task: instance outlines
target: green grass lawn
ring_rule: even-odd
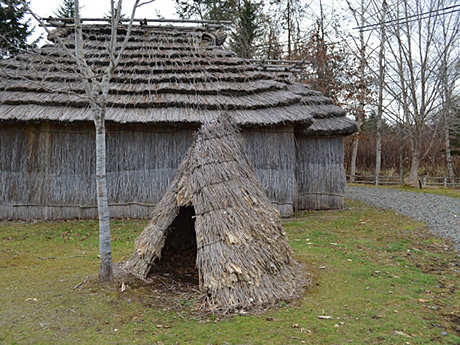
[[[306,212],[283,222],[296,259],[305,263],[314,275],[313,287],[306,291],[302,299],[291,304],[279,303],[279,307],[252,315],[214,315],[197,311],[197,294],[173,291],[169,295],[153,287],[128,284],[122,293],[120,280],[112,284],[98,284],[96,277],[99,264],[97,242],[97,221],[35,222],[0,222],[0,344],[460,344],[460,271],[459,254],[450,250],[447,244],[426,234],[422,225],[389,211],[377,210],[356,202],[348,202],[344,211]],[[134,249],[134,241],[147,221],[112,221],[114,261],[120,261],[129,257]]]

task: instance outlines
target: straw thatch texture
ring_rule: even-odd
[[[352,134],[356,132],[358,128],[355,121],[344,116],[342,117],[328,118],[320,119],[314,118],[311,126],[307,128],[303,129],[303,134],[307,135],[324,136],[347,136]]]
[[[357,123],[351,119],[347,118],[345,110],[333,104],[332,100],[324,96],[319,92],[312,89],[309,84],[293,83],[288,86],[289,90],[302,97],[302,103],[305,105],[312,117],[312,123],[310,126],[300,127],[296,127],[296,132],[301,135],[322,136],[346,136],[355,133],[357,130]]]
[[[343,137],[357,132],[357,123],[345,116],[346,112],[342,109],[332,104],[331,100],[323,96],[320,92],[312,90],[309,85],[294,83],[287,88],[302,97],[302,101],[307,107],[311,107],[312,123],[309,127],[295,127],[296,153],[295,173],[296,183],[295,210],[309,210],[342,209],[344,202],[345,177],[344,164]]]
[[[239,58],[219,47],[221,32],[210,29],[195,28],[135,26],[124,55],[112,79],[108,99],[107,120],[122,123],[201,123],[215,119],[222,110],[228,111],[238,124],[249,125],[270,125],[291,122],[304,126],[311,124],[312,112],[301,103],[301,96],[289,90],[285,82],[275,80],[270,72],[261,70],[258,65]],[[0,62],[0,120],[14,120],[91,121],[92,117],[75,62],[57,45],[49,45],[37,50]],[[97,73],[103,72],[108,63],[107,44],[110,38],[110,26],[105,25],[84,25],[85,55],[89,64]],[[63,39],[70,49],[74,46],[73,27],[60,27],[54,31],[51,40]],[[120,42],[126,32],[125,27],[119,27]]]
[[[346,181],[343,163],[344,154],[343,147],[343,140],[341,136],[331,137],[319,137],[299,136],[295,139],[298,145],[297,152],[296,174],[297,186],[296,209],[301,210],[339,209],[343,207],[343,198]]]
[[[282,216],[292,216],[298,182],[310,178],[299,174],[308,173],[308,154],[296,153],[296,137],[314,136],[340,137],[356,131],[356,124],[345,117],[345,112],[330,100],[308,86],[290,81],[290,72],[271,71],[263,66],[237,57],[222,48],[222,33],[213,29],[139,26],[135,27],[120,65],[112,79],[106,118],[109,132],[107,141],[109,202],[112,217],[147,217],[171,181],[184,154],[192,142],[192,133],[201,123],[210,122],[225,110],[242,129],[247,143],[247,149],[266,194]],[[0,61],[0,218],[15,219],[59,219],[96,217],[94,170],[94,134],[91,111],[87,104],[76,65],[56,44]],[[108,61],[106,49],[110,31],[107,25],[84,25],[85,48],[89,64],[101,72]],[[55,30],[55,35],[62,37],[70,48],[74,46],[73,27],[62,27]],[[328,148],[327,144],[324,149],[324,164],[328,166]],[[337,170],[336,180],[341,180],[342,173]],[[122,26],[119,31],[120,37],[126,33]]]
[[[92,125],[87,123],[77,123],[65,124],[57,122],[23,123],[3,123],[0,127],[0,219],[48,219],[93,218],[97,216],[95,191],[94,130]],[[111,216],[115,218],[150,218],[152,208],[159,200],[172,180],[181,160],[191,144],[196,126],[136,125],[123,125],[109,124],[107,140],[107,173]],[[292,216],[295,184],[294,174],[295,152],[293,129],[287,126],[271,128],[247,128],[243,131],[251,161],[255,164],[256,172],[269,198],[283,217]]]
[[[287,126],[280,127],[245,128],[242,133],[247,144],[248,155],[255,168],[256,173],[268,198],[283,217],[288,217],[293,214],[294,194],[296,188],[295,173],[295,151],[296,151],[293,126]]]
[[[134,273],[144,278],[161,263],[161,253],[167,237],[177,229],[170,228],[183,207],[193,207],[195,214],[195,227],[197,250],[196,265],[198,269],[200,290],[208,296],[211,305],[224,306],[263,304],[298,294],[296,283],[296,265],[291,256],[290,248],[277,211],[271,205],[254,173],[252,164],[247,157],[242,139],[227,116],[202,127],[196,136],[194,143],[180,167],[173,182],[154,211],[154,217],[136,241],[135,252],[125,267]]]
[[[108,103],[107,120],[122,123],[201,123],[215,119],[222,110],[227,110],[239,125],[270,125],[290,123],[306,128],[316,119],[344,117],[344,111],[318,92],[302,84],[291,83],[287,77],[288,73],[273,73],[252,62],[238,58],[231,53],[221,48],[221,32],[201,28],[159,27],[138,26],[134,28],[125,54],[111,81]],[[92,117],[75,62],[57,45],[48,45],[36,51],[17,56],[0,62],[0,120],[18,120],[23,121],[40,120],[63,121],[92,121]],[[101,73],[108,63],[108,56],[105,48],[110,37],[109,25],[84,25],[85,47],[88,64]],[[51,40],[61,37],[70,49],[74,46],[73,27],[62,27],[55,30]],[[323,126],[319,122],[314,130],[340,131],[342,125],[329,122]],[[120,42],[126,31],[122,26],[119,30]]]
[[[18,126],[18,123],[3,124],[0,129],[0,219],[46,219],[93,218],[97,217],[96,203],[94,129],[92,125],[85,123],[68,124],[43,122]],[[196,127],[185,127],[150,125],[135,125],[123,126],[111,124],[107,128],[107,175],[110,209],[112,217],[119,218],[126,217],[147,218],[151,217],[151,211],[173,178],[179,164],[192,142],[192,134]]]

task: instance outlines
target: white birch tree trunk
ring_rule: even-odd
[[[420,154],[419,150],[415,149],[412,150],[411,161],[411,165],[409,175],[409,185],[413,186],[417,186],[418,182],[418,171],[421,163]]]
[[[351,160],[350,173],[350,177],[349,181],[350,183],[354,183],[355,182],[356,168],[357,155],[358,151],[359,141],[359,132],[353,135],[352,148]],[[360,125],[358,125],[359,129]]]
[[[380,180],[381,168],[381,164],[382,142],[382,120],[381,115],[378,115],[377,120],[377,127],[376,132],[377,130],[376,145],[376,153],[375,174],[375,185],[379,185]]]
[[[122,0],[118,0],[116,6],[114,0],[110,0],[111,9],[111,13],[114,14],[111,19],[111,38],[107,48],[110,62],[102,76],[98,81],[95,74],[88,65],[85,58],[82,31],[82,26],[79,14],[79,1],[75,0],[75,32],[76,42],[75,47],[76,51],[75,55],[82,74],[85,77],[82,79],[89,102],[92,106],[96,133],[96,176],[97,198],[99,225],[99,250],[100,260],[99,281],[111,281],[113,278],[113,267],[111,245],[110,218],[107,187],[106,164],[106,133],[105,122],[107,102],[109,94],[110,80],[122,57],[131,33],[134,18],[137,7],[153,2],[154,0],[135,1],[126,35],[121,45],[117,46],[117,31],[122,9]]]
[[[105,72],[102,83],[96,78],[92,69],[87,63],[84,52],[84,46],[82,29],[82,25],[79,12],[79,0],[75,0],[75,54],[77,63],[84,78],[82,79],[86,94],[92,107],[96,136],[96,149],[95,153],[96,163],[96,190],[99,225],[99,252],[100,260],[99,281],[111,281],[113,278],[113,268],[110,235],[110,216],[109,212],[106,173],[106,137],[105,120],[108,89],[108,82],[104,83],[105,77],[110,76],[111,71],[110,69]],[[116,15],[112,20],[112,42],[117,32],[113,30],[113,26],[118,24]],[[111,13],[114,13],[114,1],[111,0]],[[102,85],[107,89],[107,93],[103,93],[101,89]],[[121,9],[121,1],[118,1],[118,9]],[[108,45],[109,52],[115,47]],[[110,65],[113,64],[111,55]]]
[[[110,222],[107,187],[106,164],[106,135],[105,122],[104,117],[95,121],[96,135],[96,176],[97,198],[99,225],[99,250],[100,260],[99,281],[109,281],[113,279],[111,241]]]
[[[119,64],[122,58],[131,34],[134,19],[137,8],[155,1],[156,0],[134,0],[130,19],[124,39],[120,44],[117,39],[117,34],[122,8],[122,0],[109,0],[110,6],[110,13],[115,14],[110,18],[111,28],[111,36],[106,48],[109,56],[109,63],[103,73],[95,73],[86,60],[79,0],[74,0],[75,16],[75,50],[71,50],[63,39],[57,37],[57,42],[67,55],[77,63],[79,70],[78,76],[82,82],[87,100],[92,109],[96,133],[96,177],[98,214],[100,231],[99,232],[99,250],[101,262],[99,276],[100,281],[112,280],[113,276],[110,236],[110,221],[106,174],[106,137],[105,120],[110,81],[113,73]],[[28,4],[24,3],[29,13],[37,20],[47,33],[51,33],[44,21],[31,10]]]
[[[375,175],[375,184],[379,186],[379,181],[381,170],[382,137],[382,128],[383,106],[384,79],[385,77],[385,63],[384,59],[385,53],[385,46],[386,42],[385,31],[386,7],[387,5],[385,0],[383,2],[382,16],[380,20],[381,24],[380,40],[379,61],[379,90],[378,94],[377,125],[376,131],[377,136],[376,141],[376,152]]]
[[[403,185],[404,185],[404,162],[403,147],[402,128],[399,130],[401,131],[399,139],[399,172],[400,184]]]
[[[451,150],[450,137],[450,129],[448,125],[446,125],[445,130],[445,143],[446,157],[448,172],[449,177],[452,184],[456,183],[455,182],[454,176],[454,171],[453,167]]]
[[[359,51],[359,67],[360,89],[357,97],[359,104],[356,110],[356,114],[355,119],[358,124],[358,132],[353,135],[350,169],[350,183],[355,182],[356,168],[356,164],[359,145],[359,137],[361,129],[361,126],[365,118],[366,93],[366,89],[364,86],[366,82],[366,65],[367,67],[366,54],[367,44],[364,35],[364,31],[360,29],[359,36],[359,44],[357,44]],[[359,13],[354,8],[349,1],[347,1],[349,9],[351,10],[358,26],[363,27],[366,23],[365,15],[366,11],[366,8],[364,0],[360,0]]]

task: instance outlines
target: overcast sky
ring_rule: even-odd
[[[158,14],[167,19],[174,19],[178,18],[175,9],[175,0],[155,0],[153,3],[145,5],[139,8],[136,13],[136,18],[141,18],[154,19],[158,17],[157,14]],[[110,4],[110,0],[80,0],[81,14],[82,18],[101,18],[109,12]],[[62,5],[63,0],[30,0],[31,6],[32,8],[39,16],[44,17],[54,16],[54,12]],[[336,10],[340,13],[340,9],[344,7],[341,0],[324,0],[323,5],[326,10],[334,8]],[[128,16],[130,16],[134,0],[123,0],[123,13]],[[317,7],[315,1],[313,1],[309,10],[313,10]],[[319,9],[316,9],[315,13],[319,14]]]
[[[162,18],[173,19],[179,18],[174,8],[175,0],[157,0],[152,3],[142,6],[136,11],[136,18],[157,19],[159,14]],[[80,0],[81,14],[81,18],[102,18],[109,13],[110,5],[110,0]],[[46,18],[50,16],[54,17],[57,10],[62,4],[64,0],[31,0],[30,3],[32,9],[38,16]],[[34,20],[35,29],[32,35],[28,40],[32,42],[42,34],[43,39],[46,35],[44,29],[40,28]],[[122,13],[130,17],[134,0],[123,0]]]
[[[155,0],[153,3],[142,6],[136,12],[136,18],[156,19],[160,16],[167,19],[178,19],[175,9],[175,0]],[[81,14],[81,18],[101,18],[109,13],[110,4],[110,0],[80,0]],[[55,13],[62,4],[64,0],[30,0],[31,8],[38,16],[46,18],[50,16],[55,16]],[[344,8],[341,0],[324,0],[323,5],[326,10],[334,8],[340,13],[340,8]],[[123,0],[122,13],[130,17],[134,0]],[[43,33],[42,37],[46,37],[44,30],[37,25],[39,23],[34,23],[35,27],[35,31],[29,40],[33,41]],[[312,2],[310,10],[315,10],[315,2]],[[342,22],[342,25],[350,23]],[[312,12],[319,12],[319,8],[317,11]]]
[[[145,18],[152,19],[157,18],[157,10],[161,16],[168,19],[177,18],[174,6],[174,0],[157,0],[152,3],[145,5],[139,8],[136,13],[136,18]],[[82,18],[100,18],[109,12],[110,4],[110,0],[80,0],[81,14]],[[60,7],[63,1],[61,0],[31,0],[31,7],[37,14],[43,17],[54,16],[54,12]],[[125,14],[131,14],[133,0],[123,0],[122,12]]]

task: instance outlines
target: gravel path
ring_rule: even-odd
[[[456,249],[460,251],[460,199],[426,193],[420,193],[410,192],[394,189],[386,189],[370,187],[354,187],[346,186],[345,198],[361,201],[369,205],[375,206],[391,210],[410,217],[418,221],[424,222],[427,226],[430,232],[437,236],[452,240]]]

